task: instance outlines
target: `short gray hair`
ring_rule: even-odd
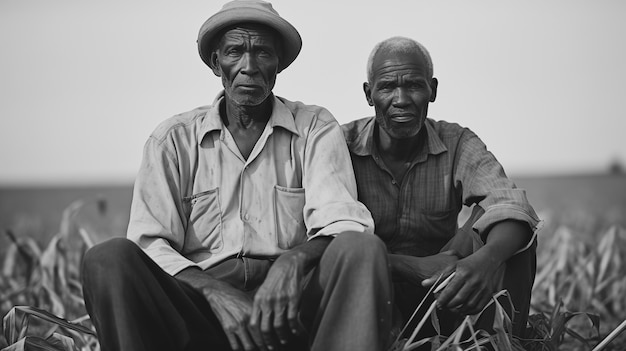
[[[367,78],[370,83],[373,77],[373,64],[374,58],[379,51],[384,50],[394,53],[407,53],[418,52],[423,56],[426,62],[428,71],[429,78],[432,78],[434,73],[432,59],[427,49],[422,44],[410,38],[399,36],[395,36],[382,41],[375,45],[370,54],[367,63]]]

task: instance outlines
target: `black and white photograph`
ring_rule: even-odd
[[[590,351],[626,350],[626,39],[626,2],[616,0],[444,1],[359,1],[219,0],[157,1],[0,0],[0,333],[0,351],[186,351],[409,351],[413,350]]]

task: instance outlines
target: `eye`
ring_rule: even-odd
[[[257,53],[258,57],[267,58],[271,58],[277,55],[275,53],[273,50],[266,48],[262,48],[258,50],[257,49]]]
[[[377,89],[379,90],[386,91],[391,90],[394,88],[393,83],[389,82],[379,82],[377,85]]]
[[[232,48],[227,48],[225,51],[225,55],[230,56],[238,56],[242,53],[241,52],[240,48],[234,47],[230,47]]]

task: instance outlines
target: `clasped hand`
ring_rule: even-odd
[[[244,293],[232,287],[212,297],[209,301],[228,338],[232,350],[272,350],[287,343],[291,335],[300,333],[301,328],[297,318],[299,301],[301,293],[301,282],[304,274],[301,266],[289,260],[286,254],[284,259],[279,258],[269,271],[264,283],[260,286],[253,299],[249,297]]]

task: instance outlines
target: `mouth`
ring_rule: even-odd
[[[259,85],[253,84],[239,84],[238,87],[244,89],[258,89],[259,87]]]
[[[416,118],[412,115],[406,114],[402,114],[398,115],[392,115],[390,118],[391,121],[398,123],[406,123],[414,120]]]

